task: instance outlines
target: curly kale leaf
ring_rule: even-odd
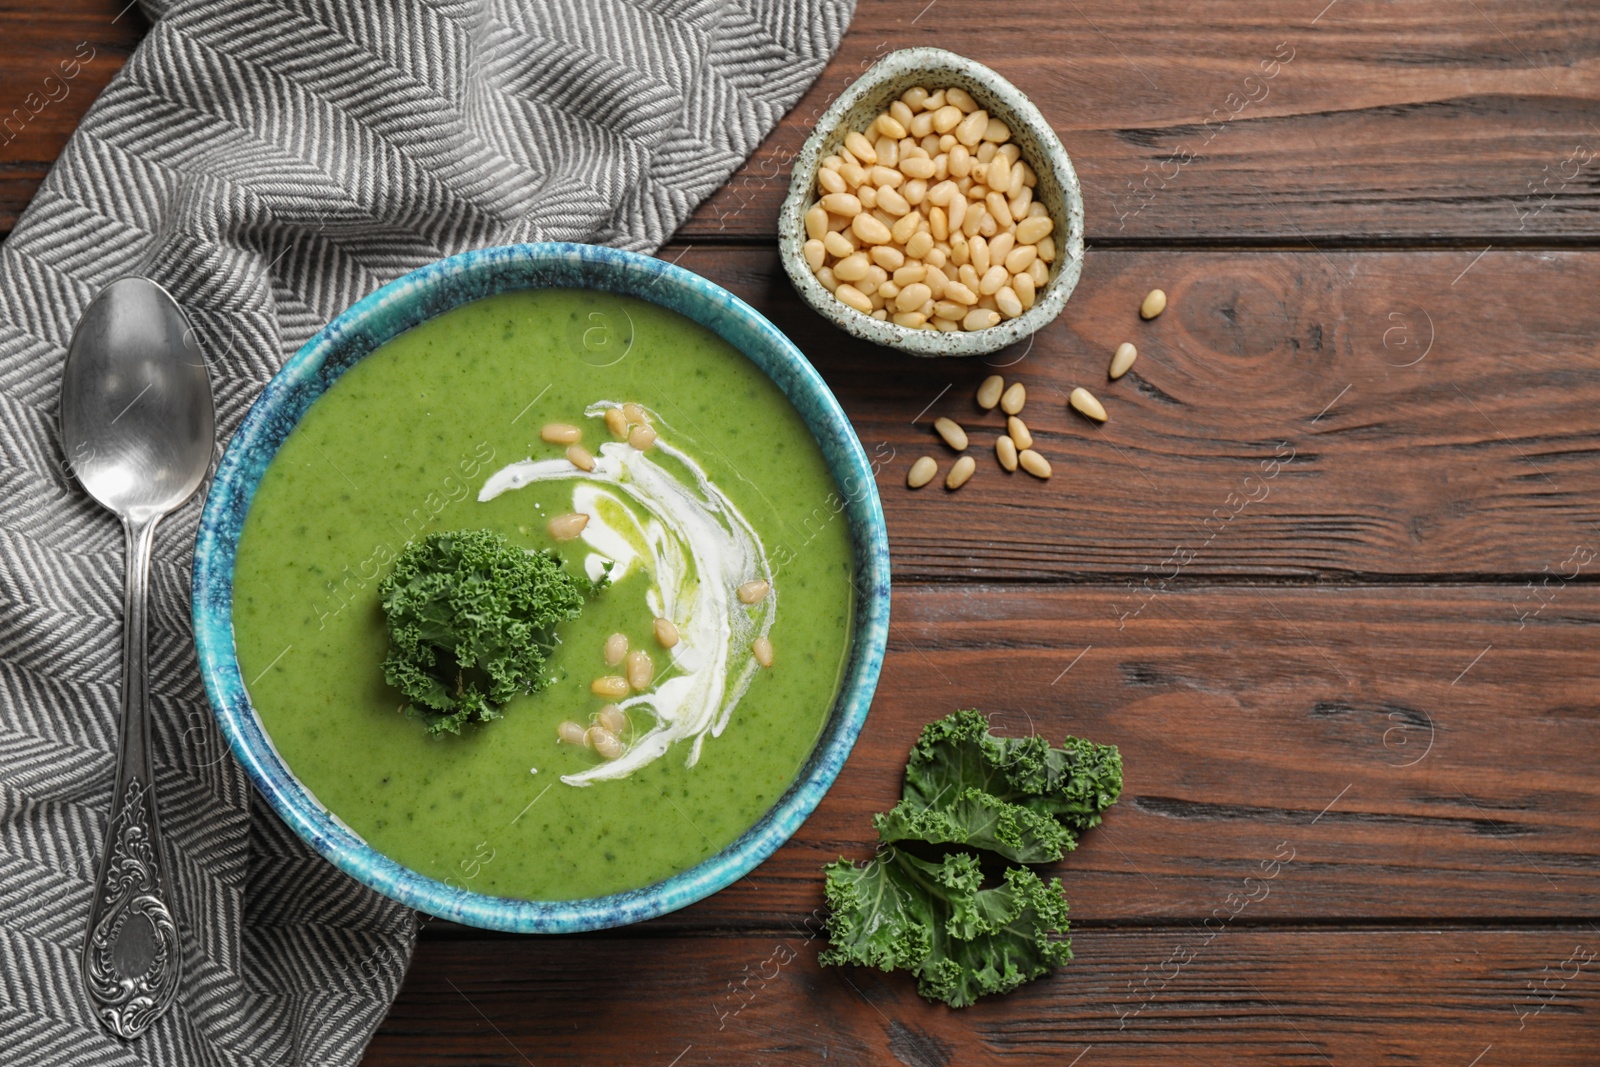
[[[390,650],[383,664],[385,680],[408,697],[413,710],[427,721],[430,733],[459,732],[464,723],[499,718],[502,706],[519,693],[533,693],[549,683],[541,672],[553,644],[555,625],[577,617],[584,603],[583,590],[594,592],[605,585],[572,577],[552,551],[529,552],[515,546],[490,530],[438,533],[407,545],[379,588],[390,636]]]
[[[1028,868],[1010,867],[999,885],[984,889],[977,857],[966,853],[947,854],[940,863],[930,863],[893,848],[862,866],[841,860],[825,868],[830,948],[819,956],[824,965],[852,964],[913,972],[921,995],[958,1007],[970,1006],[979,996],[1007,992],[1070,960],[1070,944],[1066,939],[1068,906],[1057,878],[1046,882]]]
[[[1122,785],[1122,760],[1116,747],[1070,737],[1057,749],[1040,737],[997,737],[989,732],[987,720],[976,710],[963,710],[927,726],[911,752],[901,802],[891,812],[874,817],[882,841],[917,841],[965,845],[992,851],[1012,860],[1028,863],[1053,862],[1075,847],[1080,833],[1101,823],[1102,813],[1118,799]]]

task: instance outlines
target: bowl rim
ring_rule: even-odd
[[[204,689],[225,739],[255,787],[292,830],[335,866],[380,893],[413,908],[466,925],[522,933],[568,933],[619,926],[658,916],[704,898],[748,873],[780,847],[810,814],[836,778],[864,724],[885,652],[891,600],[887,535],[873,467],[836,398],[798,348],[759,312],[720,286],[675,265],[648,256],[603,246],[543,242],[473,250],[443,259],[406,274],[357,302],[312,337],[270,380],[229,442],[208,489],[196,537],[192,583],[195,642]],[[445,311],[499,291],[558,287],[589,288],[640,297],[683,314],[728,340],[787,394],[823,452],[845,504],[856,567],[853,630],[835,702],[794,782],[751,828],[701,863],[641,889],[576,900],[536,901],[478,893],[425,876],[374,849],[333,814],[288,769],[250,702],[233,648],[232,580],[238,536],[260,477],[304,412],[341,374],[385,341]]]
[[[1086,243],[1081,185],[1070,158],[1053,127],[1026,94],[998,72],[974,60],[942,48],[921,46],[888,52],[839,95],[818,120],[792,165],[789,189],[778,215],[780,258],[796,290],[819,314],[854,336],[919,357],[950,357],[984,355],[1018,342],[1041,330],[1059,315],[1081,276]],[[844,304],[822,286],[803,259],[803,214],[814,193],[816,171],[822,159],[822,145],[836,132],[850,110],[885,83],[934,71],[948,71],[968,77],[1023,122],[1046,158],[1032,162],[1048,167],[1064,198],[1067,218],[1058,263],[1063,263],[1028,312],[980,332],[947,333],[915,330],[870,317]]]

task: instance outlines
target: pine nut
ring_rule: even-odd
[[[1048,282],[1048,268],[1042,259],[1037,259],[1027,268],[1027,273],[1034,281],[1036,290],[1045,288]]]
[[[993,239],[987,242],[991,265],[1003,263],[1015,246],[1014,234],[1011,230],[996,235]]]
[[[1031,432],[1023,421],[1019,417],[1012,415],[1007,418],[1007,433],[1018,449],[1026,449],[1031,448],[1033,441]]]
[[[962,322],[963,329],[970,332],[989,328],[997,324],[1002,320],[999,311],[982,308],[974,308],[967,313]]]
[[[771,588],[770,582],[763,580],[754,580],[740,585],[736,591],[737,598],[745,605],[752,605],[766,598]]]
[[[913,235],[907,243],[905,254],[911,258],[922,259],[933,249],[934,237],[930,232],[920,232]]]
[[[623,634],[619,632],[609,636],[603,648],[604,660],[608,666],[615,666],[621,663],[627,654],[629,646],[628,638]]]
[[[918,489],[929,483],[937,473],[937,465],[935,460],[927,455],[917,459],[912,465],[907,476],[907,484],[909,488]]]
[[[606,410],[604,420],[608,429],[614,436],[623,437],[627,435],[627,421],[620,407],[614,407]]]
[[[594,471],[596,464],[594,456],[580,445],[572,444],[566,451],[566,458],[576,467],[585,471]]]
[[[887,244],[891,238],[890,228],[870,214],[862,213],[855,216],[851,222],[851,231],[866,244]]]
[[[998,404],[1004,388],[1004,378],[999,375],[992,375],[987,377],[981,382],[976,394],[976,400],[980,407],[986,411],[992,410]]]
[[[557,729],[559,741],[575,745],[584,745],[586,740],[586,731],[583,726],[571,720],[561,722]]]
[[[933,177],[936,169],[936,164],[930,159],[922,157],[915,157],[907,159],[902,159],[897,167],[905,177],[912,179],[920,179],[925,180]]]
[[[1010,436],[1002,435],[997,439],[995,448],[997,459],[1003,469],[1009,472],[1014,472],[1018,465],[1018,454],[1016,445]]]
[[[1001,145],[1010,139],[1011,132],[1008,126],[1002,121],[996,118],[989,118],[983,137],[986,140]]]
[[[1125,342],[1117,346],[1110,365],[1109,376],[1112,380],[1119,379],[1131,369],[1137,357],[1137,348],[1131,343]]]
[[[629,652],[626,658],[626,674],[629,686],[636,691],[644,691],[649,687],[654,675],[652,658],[645,649],[636,649]]]
[[[587,514],[578,513],[562,515],[550,519],[547,525],[548,532],[552,539],[561,542],[573,540],[580,536],[589,519]]]
[[[572,425],[556,423],[551,423],[542,427],[540,436],[543,440],[550,443],[570,444],[579,441],[582,435],[581,429]]]
[[[990,163],[985,172],[985,181],[993,190],[1009,192],[1012,178],[1012,168],[1010,162],[1003,157],[997,155]]]
[[[840,192],[824,195],[819,203],[829,213],[848,217],[852,217],[860,213],[863,209],[863,202],[856,194]]]
[[[870,299],[853,286],[841,282],[835,291],[835,296],[847,305],[864,314],[869,314],[874,310]]]
[[[832,267],[835,277],[842,281],[856,282],[866,278],[870,263],[868,253],[862,252],[854,252],[841,260]]]
[[[821,239],[828,230],[828,217],[826,209],[819,204],[815,205],[806,212],[804,218],[807,233],[810,238]]]
[[[905,91],[900,98],[907,108],[914,112],[920,110],[931,94],[925,87],[917,86]]]
[[[976,305],[978,301],[978,295],[963,283],[955,281],[951,281],[946,284],[944,292],[945,299],[970,307]]]
[[[756,638],[752,643],[751,650],[757,662],[764,668],[770,668],[774,661],[774,652],[772,642],[766,636]]]
[[[988,296],[994,295],[1009,282],[1010,276],[1004,265],[997,264],[990,267],[981,277],[978,291],[983,295]]]
[[[842,175],[836,170],[823,168],[818,171],[818,185],[824,194],[844,194],[848,188]]]
[[[961,426],[947,417],[940,417],[935,420],[934,429],[949,447],[958,452],[962,451],[968,447],[969,441],[968,436]]]
[[[957,107],[964,113],[970,113],[978,109],[978,105],[966,91],[956,87],[946,88],[946,99],[948,103]]]
[[[825,266],[817,272],[818,281],[831,293],[835,292],[839,284],[838,280],[834,275],[832,268]]]
[[[1101,402],[1081,386],[1073,389],[1069,397],[1069,403],[1076,410],[1088,418],[1101,423],[1107,421],[1108,416]]]
[[[851,131],[845,135],[844,147],[864,165],[870,166],[878,162],[877,154],[870,141],[859,131]]]
[[[898,286],[904,287],[921,282],[925,282],[928,274],[928,268],[920,263],[914,263],[898,268],[893,275],[893,279]]]
[[[1015,292],[1024,312],[1032,307],[1036,296],[1036,287],[1032,276],[1024,272],[1014,276],[1011,283],[1011,288]]]
[[[915,282],[908,285],[900,292],[895,301],[897,310],[904,312],[912,312],[920,308],[924,303],[932,298],[931,288],[926,284],[919,282]]]
[[[858,188],[867,180],[869,172],[852,158],[842,163],[839,168],[839,172],[846,182],[847,188],[852,189]]]
[[[1051,477],[1052,471],[1050,464],[1041,454],[1031,449],[1025,449],[1018,454],[1019,465],[1027,472],[1041,479],[1047,479]]]
[[[652,447],[657,437],[656,431],[650,425],[637,425],[631,430],[628,437],[628,445],[638,451],[645,451]]]
[[[1143,319],[1150,320],[1160,315],[1166,306],[1167,300],[1165,292],[1158,288],[1150,291],[1141,303],[1140,314]]]
[[[1040,262],[1047,264],[1052,263],[1056,256],[1055,243],[1053,237],[1047,235],[1036,242],[1037,255]]]
[[[934,131],[940,134],[948,133],[956,129],[963,122],[963,113],[956,106],[947,104],[935,111],[932,126]],[[962,139],[958,135],[958,140]]]
[[[586,739],[589,745],[594,748],[597,753],[607,760],[613,760],[620,757],[625,752],[625,747],[615,734],[603,727],[598,725],[589,728]]]
[[[891,114],[885,113],[879,115],[876,121],[877,128],[883,136],[891,138],[897,141],[906,136],[907,132],[904,125]]]
[[[647,425],[651,421],[647,410],[641,405],[635,402],[626,402],[620,407],[628,423],[636,425]]]
[[[1000,406],[1003,412],[1010,416],[1020,414],[1026,402],[1027,395],[1025,386],[1020,382],[1015,382],[1005,391],[1000,400]]]
[[[1023,312],[1023,308],[1019,298],[1010,284],[1000,287],[994,295],[997,307],[1006,318],[1018,318]]]
[[[998,192],[990,191],[985,195],[984,200],[987,215],[995,220],[997,227],[1003,229],[1010,229],[1014,224],[1014,220],[1011,214],[1005,196]]]
[[[658,643],[664,648],[673,648],[680,642],[680,635],[678,629],[674,623],[665,618],[657,617],[653,623],[653,631]]]
[[[878,245],[871,248],[869,255],[873,262],[891,272],[899,270],[904,264],[906,257],[905,253],[898,249],[888,245]]]
[[[928,316],[917,310],[916,312],[897,312],[890,318],[895,324],[910,329],[919,329],[925,324]]]
[[[1012,250],[1005,258],[1005,269],[1011,274],[1019,274],[1026,270],[1036,258],[1038,253],[1037,246],[1033,245],[1021,245]]]
[[[1016,239],[1020,245],[1037,244],[1038,241],[1052,232],[1054,228],[1053,221],[1047,215],[1026,218],[1016,227]]]
[[[914,234],[918,232],[923,221],[919,213],[908,213],[900,218],[893,226],[891,230],[892,240],[904,245]]]
[[[603,676],[591,682],[591,692],[598,696],[615,699],[625,697],[630,689],[626,678],[619,676]]]
[[[823,240],[808,239],[803,246],[803,253],[808,265],[814,273],[824,266],[827,254],[827,250]]]
[[[933,116],[931,112],[923,111],[914,116],[912,123],[908,127],[908,133],[913,137],[920,137],[926,135],[932,131]]]
[[[906,180],[901,170],[881,164],[872,168],[868,178],[872,185],[880,188],[885,187],[897,188]]]
[[[988,113],[980,109],[966,116],[953,131],[959,143],[971,148],[983,140],[983,136],[988,124]]]
[[[627,730],[628,722],[626,715],[619,707],[613,704],[609,704],[602,707],[595,717],[597,724],[619,737]]]
[[[945,485],[948,490],[957,490],[970,479],[976,468],[976,463],[971,455],[963,455],[955,462],[946,478]]]

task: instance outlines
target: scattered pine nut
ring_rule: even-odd
[[[1031,449],[1025,449],[1019,453],[1019,465],[1029,473],[1043,480],[1051,477],[1052,472],[1049,462],[1039,453]]]
[[[1006,389],[1000,400],[1000,406],[1003,412],[1009,415],[1018,415],[1023,409],[1026,402],[1026,388],[1021,382],[1016,382]]]
[[[970,479],[976,468],[976,462],[971,455],[963,455],[957,459],[946,478],[945,485],[948,490],[957,490]]]
[[[1108,417],[1105,409],[1099,400],[1081,386],[1073,389],[1069,397],[1069,404],[1081,414],[1095,421],[1103,423]]]
[[[622,405],[622,410],[629,423],[637,425],[649,425],[651,421],[647,409],[635,402],[627,402]]]
[[[619,676],[604,676],[591,681],[591,691],[594,695],[614,699],[625,697],[629,690],[629,684],[626,678]]]
[[[621,664],[629,649],[629,641],[625,634],[619,632],[611,635],[605,643],[603,651],[604,659],[607,665],[614,666]]]
[[[586,744],[586,731],[584,727],[575,721],[568,720],[558,724],[558,741],[580,746]]]
[[[952,420],[946,417],[940,417],[935,420],[934,429],[949,447],[958,452],[962,451],[968,447],[969,439],[963,428]]]
[[[586,735],[586,741],[599,755],[608,760],[613,760],[621,756],[625,749],[621,741],[609,730],[602,726],[595,725],[589,728]]]
[[[1150,291],[1145,297],[1140,307],[1140,314],[1143,319],[1150,320],[1160,315],[1167,305],[1167,298],[1165,292],[1158,288]]]
[[[1008,435],[1018,449],[1030,449],[1033,442],[1031,432],[1023,421],[1018,417],[1014,415],[1008,417],[1007,422]]]
[[[674,623],[667,619],[658,617],[654,620],[653,627],[654,633],[659,644],[664,648],[673,648],[681,641],[678,629]]]
[[[636,649],[629,652],[626,659],[627,684],[636,691],[647,690],[654,676],[652,659],[644,649]]]
[[[557,516],[550,519],[547,525],[548,532],[552,539],[561,542],[573,540],[580,536],[587,524],[590,516],[580,513]]]
[[[628,721],[625,713],[616,704],[608,704],[601,708],[595,717],[596,723],[613,734],[620,737],[627,729]]]
[[[596,464],[594,456],[580,445],[572,444],[566,451],[566,458],[576,467],[585,471],[594,471]]]
[[[1119,379],[1131,369],[1138,355],[1137,349],[1132,343],[1124,342],[1117,347],[1113,356],[1109,370],[1109,378],[1113,380]]]
[[[548,443],[571,444],[581,440],[582,432],[580,428],[572,425],[559,423],[550,423],[541,428],[541,439]]]
[[[742,604],[751,605],[760,601],[767,596],[771,588],[770,582],[763,580],[755,580],[740,585],[735,593]]]
[[[628,431],[627,420],[620,407],[613,407],[606,410],[604,420],[609,431],[616,437],[626,437]]]
[[[635,425],[628,434],[628,443],[634,450],[645,451],[652,447],[657,437],[656,431],[650,425]]]
[[[907,484],[909,488],[917,489],[926,485],[933,479],[937,472],[937,463],[932,457],[924,456],[917,459],[912,465],[907,476]]]
[[[764,668],[770,668],[774,661],[774,652],[772,643],[766,636],[756,638],[752,643],[751,650],[756,660]]]
[[[1018,450],[1011,436],[1002,435],[997,439],[995,448],[997,459],[1002,468],[1009,472],[1015,471],[1018,466]]]
[[[1004,378],[999,375],[991,375],[983,380],[978,389],[976,396],[977,402],[983,410],[991,410],[998,404],[1004,388]]]

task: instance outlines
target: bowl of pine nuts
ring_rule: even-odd
[[[938,48],[913,48],[890,53],[846,90],[823,114],[795,161],[779,224],[780,257],[797,291],[818,312],[852,335],[914,355],[936,357],[986,354],[1023,340],[1058,316],[1081,274],[1085,244],[1081,189],[1070,159],[1049,123],[1025,95],[998,73],[970,59]]]

